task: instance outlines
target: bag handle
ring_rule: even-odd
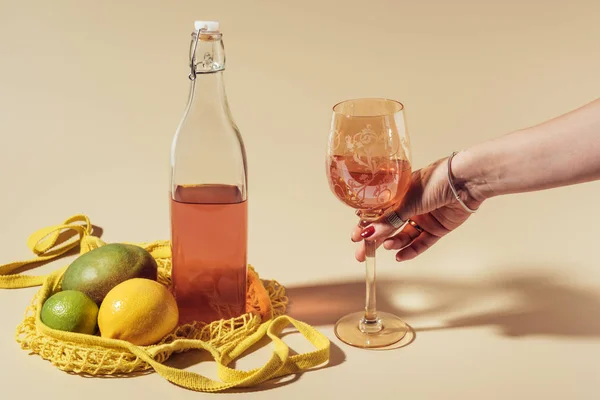
[[[150,365],[160,375],[172,383],[192,390],[204,392],[216,392],[235,387],[248,387],[255,386],[268,380],[282,376],[295,373],[321,365],[329,360],[330,342],[324,335],[311,326],[284,315],[262,324],[256,332],[246,338],[234,347],[222,353],[208,343],[200,340],[186,339],[180,339],[164,346],[160,346],[160,350],[168,349],[173,351],[198,350],[206,350],[213,356],[218,366],[218,374],[221,382],[211,379],[197,373],[168,366],[155,360],[150,353],[141,347],[125,342],[124,347]],[[248,371],[237,370],[229,368],[227,364],[239,357],[254,344],[267,334],[275,347],[269,360],[261,367]],[[289,356],[289,348],[279,336],[284,328],[291,324],[296,327],[301,334],[312,344],[316,347],[315,351]]]
[[[90,221],[88,217],[79,213],[69,218],[59,225],[43,228],[33,233],[27,240],[27,246],[38,256],[32,259],[0,265],[0,288],[12,289],[17,288],[22,288],[42,285],[46,276],[40,276],[24,275],[20,273],[12,273],[17,269],[26,265],[46,262],[57,258],[79,245],[83,238],[91,235],[93,229]],[[78,238],[73,239],[74,234],[78,234]]]

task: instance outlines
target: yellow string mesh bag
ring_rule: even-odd
[[[153,370],[171,382],[183,387],[197,391],[216,392],[230,388],[255,386],[267,380],[303,371],[325,363],[329,360],[330,341],[321,333],[309,325],[285,315],[287,300],[284,287],[274,280],[261,280],[252,266],[248,268],[248,288],[245,314],[228,320],[221,320],[208,324],[198,322],[179,326],[156,344],[148,346],[138,346],[126,341],[51,329],[41,322],[40,315],[42,306],[47,298],[60,289],[62,276],[67,267],[62,268],[46,276],[32,276],[13,273],[17,269],[26,265],[52,260],[79,246],[80,255],[106,243],[92,235],[92,226],[86,215],[76,215],[66,220],[63,224],[42,229],[31,235],[27,244],[38,257],[31,260],[11,263],[0,266],[0,288],[20,288],[42,285],[25,312],[24,320],[17,326],[16,339],[22,348],[38,355],[63,371],[95,376],[109,375],[120,376]],[[213,380],[193,372],[174,368],[163,363],[173,354],[194,349],[208,351],[215,360],[220,381]],[[268,362],[260,368],[248,371],[232,369],[227,366],[266,335],[273,343],[274,351]],[[171,250],[169,241],[156,241],[148,243],[135,243],[150,253],[158,263],[158,282],[167,286],[171,284]],[[291,324],[315,347],[314,351],[290,356],[289,348],[279,337],[282,331]]]

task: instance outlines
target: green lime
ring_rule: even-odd
[[[97,317],[99,309],[95,302],[85,294],[81,292],[73,290],[64,290],[51,296],[44,302],[41,313],[41,319],[44,324],[51,328],[64,331],[74,332],[88,334],[95,334],[97,326]]]

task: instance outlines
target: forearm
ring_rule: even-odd
[[[509,134],[474,146],[456,155],[453,161],[452,170],[457,186],[479,201],[499,195],[547,189],[600,179],[600,99],[578,109],[538,125]]]

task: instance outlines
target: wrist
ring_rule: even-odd
[[[452,160],[451,165],[451,172],[454,185],[462,201],[471,209],[477,209],[487,199],[493,196],[483,166],[479,165],[477,159],[471,150],[467,149],[457,153]]]

